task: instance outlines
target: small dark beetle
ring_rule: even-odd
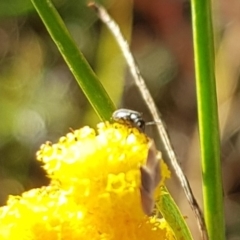
[[[112,119],[117,122],[122,123],[130,124],[132,126],[137,128],[142,131],[144,131],[145,127],[145,122],[142,117],[142,114],[136,111],[131,110],[127,109],[118,109],[120,110],[116,110],[112,115]]]

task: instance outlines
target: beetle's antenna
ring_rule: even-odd
[[[153,121],[149,122],[146,122],[145,125],[152,125],[163,124],[161,122]]]
[[[194,196],[191,188],[187,178],[183,172],[179,164],[175,153],[172,147],[166,130],[164,126],[163,122],[159,116],[159,113],[157,108],[149,91],[146,86],[145,82],[141,75],[137,65],[130,51],[129,46],[127,42],[124,38],[118,26],[112,18],[108,14],[106,10],[101,6],[95,3],[90,3],[89,6],[93,8],[97,12],[98,16],[103,23],[108,27],[110,31],[114,36],[122,51],[128,65],[131,73],[136,84],[139,89],[144,100],[147,104],[154,120],[157,124],[157,128],[159,133],[161,143],[164,149],[166,154],[166,158],[170,161],[172,166],[174,169],[184,191],[188,201],[191,207],[194,212],[201,232],[202,238],[204,240],[208,239],[208,236],[203,214]]]

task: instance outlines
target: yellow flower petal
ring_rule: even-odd
[[[52,180],[50,186],[25,192],[21,197],[10,197],[7,206],[0,208],[0,239],[36,240],[41,239],[47,240],[58,239],[66,240],[85,239],[120,240],[173,239],[171,232],[163,220],[153,217],[149,217],[144,214],[142,209],[140,191],[141,183],[140,166],[146,163],[149,145],[147,136],[136,129],[121,124],[99,123],[97,133],[89,127],[85,127],[67,134],[65,137],[61,137],[58,143],[52,144],[48,142],[41,147],[37,154],[37,159],[42,162],[48,175]]]

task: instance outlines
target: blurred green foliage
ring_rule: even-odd
[[[37,14],[33,8],[30,1],[0,1],[0,7],[1,11],[0,32],[0,143],[0,183],[1,187],[0,204],[4,203],[8,194],[19,194],[22,190],[46,184],[47,179],[35,159],[35,153],[41,144],[47,140],[54,141],[68,132],[70,128],[78,128],[84,124],[85,113],[89,108],[88,103],[55,46]],[[95,24],[97,19],[95,13],[86,6],[87,1],[65,0],[59,0],[54,2],[77,44],[94,68],[95,54],[99,32],[99,24]],[[86,124],[94,124],[99,120],[95,117],[93,121]]]
[[[14,0],[6,1],[2,0],[1,2],[0,0],[0,16],[1,18],[9,16],[19,16],[19,15],[27,13],[29,11],[33,10],[33,5],[32,7],[31,1],[27,0]]]

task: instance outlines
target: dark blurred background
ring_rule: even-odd
[[[71,128],[76,129],[84,125],[94,126],[99,121],[73,77],[31,4],[30,0],[0,0],[0,204],[4,205],[9,194],[19,194],[25,190],[48,184],[48,180],[35,158],[35,154],[41,144],[48,140],[55,142]],[[200,157],[197,124],[197,112],[193,57],[190,2],[183,0],[106,0],[102,2],[120,26],[125,36],[130,42],[136,60],[166,124],[173,145],[183,169],[188,177],[198,201],[202,206]],[[240,61],[240,2],[236,0],[220,0],[213,3],[213,17],[215,36],[216,62],[216,74],[221,135],[223,176],[227,239],[232,240],[240,240],[240,137],[239,133],[240,125],[239,69]],[[79,47],[103,83],[116,106],[134,109],[143,113],[147,121],[152,119],[128,71],[121,53],[111,35],[99,21],[93,11],[87,7],[87,0],[55,0],[54,3]],[[169,182],[169,189],[178,203],[194,234],[195,239],[200,239],[195,219],[183,193],[173,173],[173,177]],[[147,131],[154,139],[155,126],[149,126]]]

